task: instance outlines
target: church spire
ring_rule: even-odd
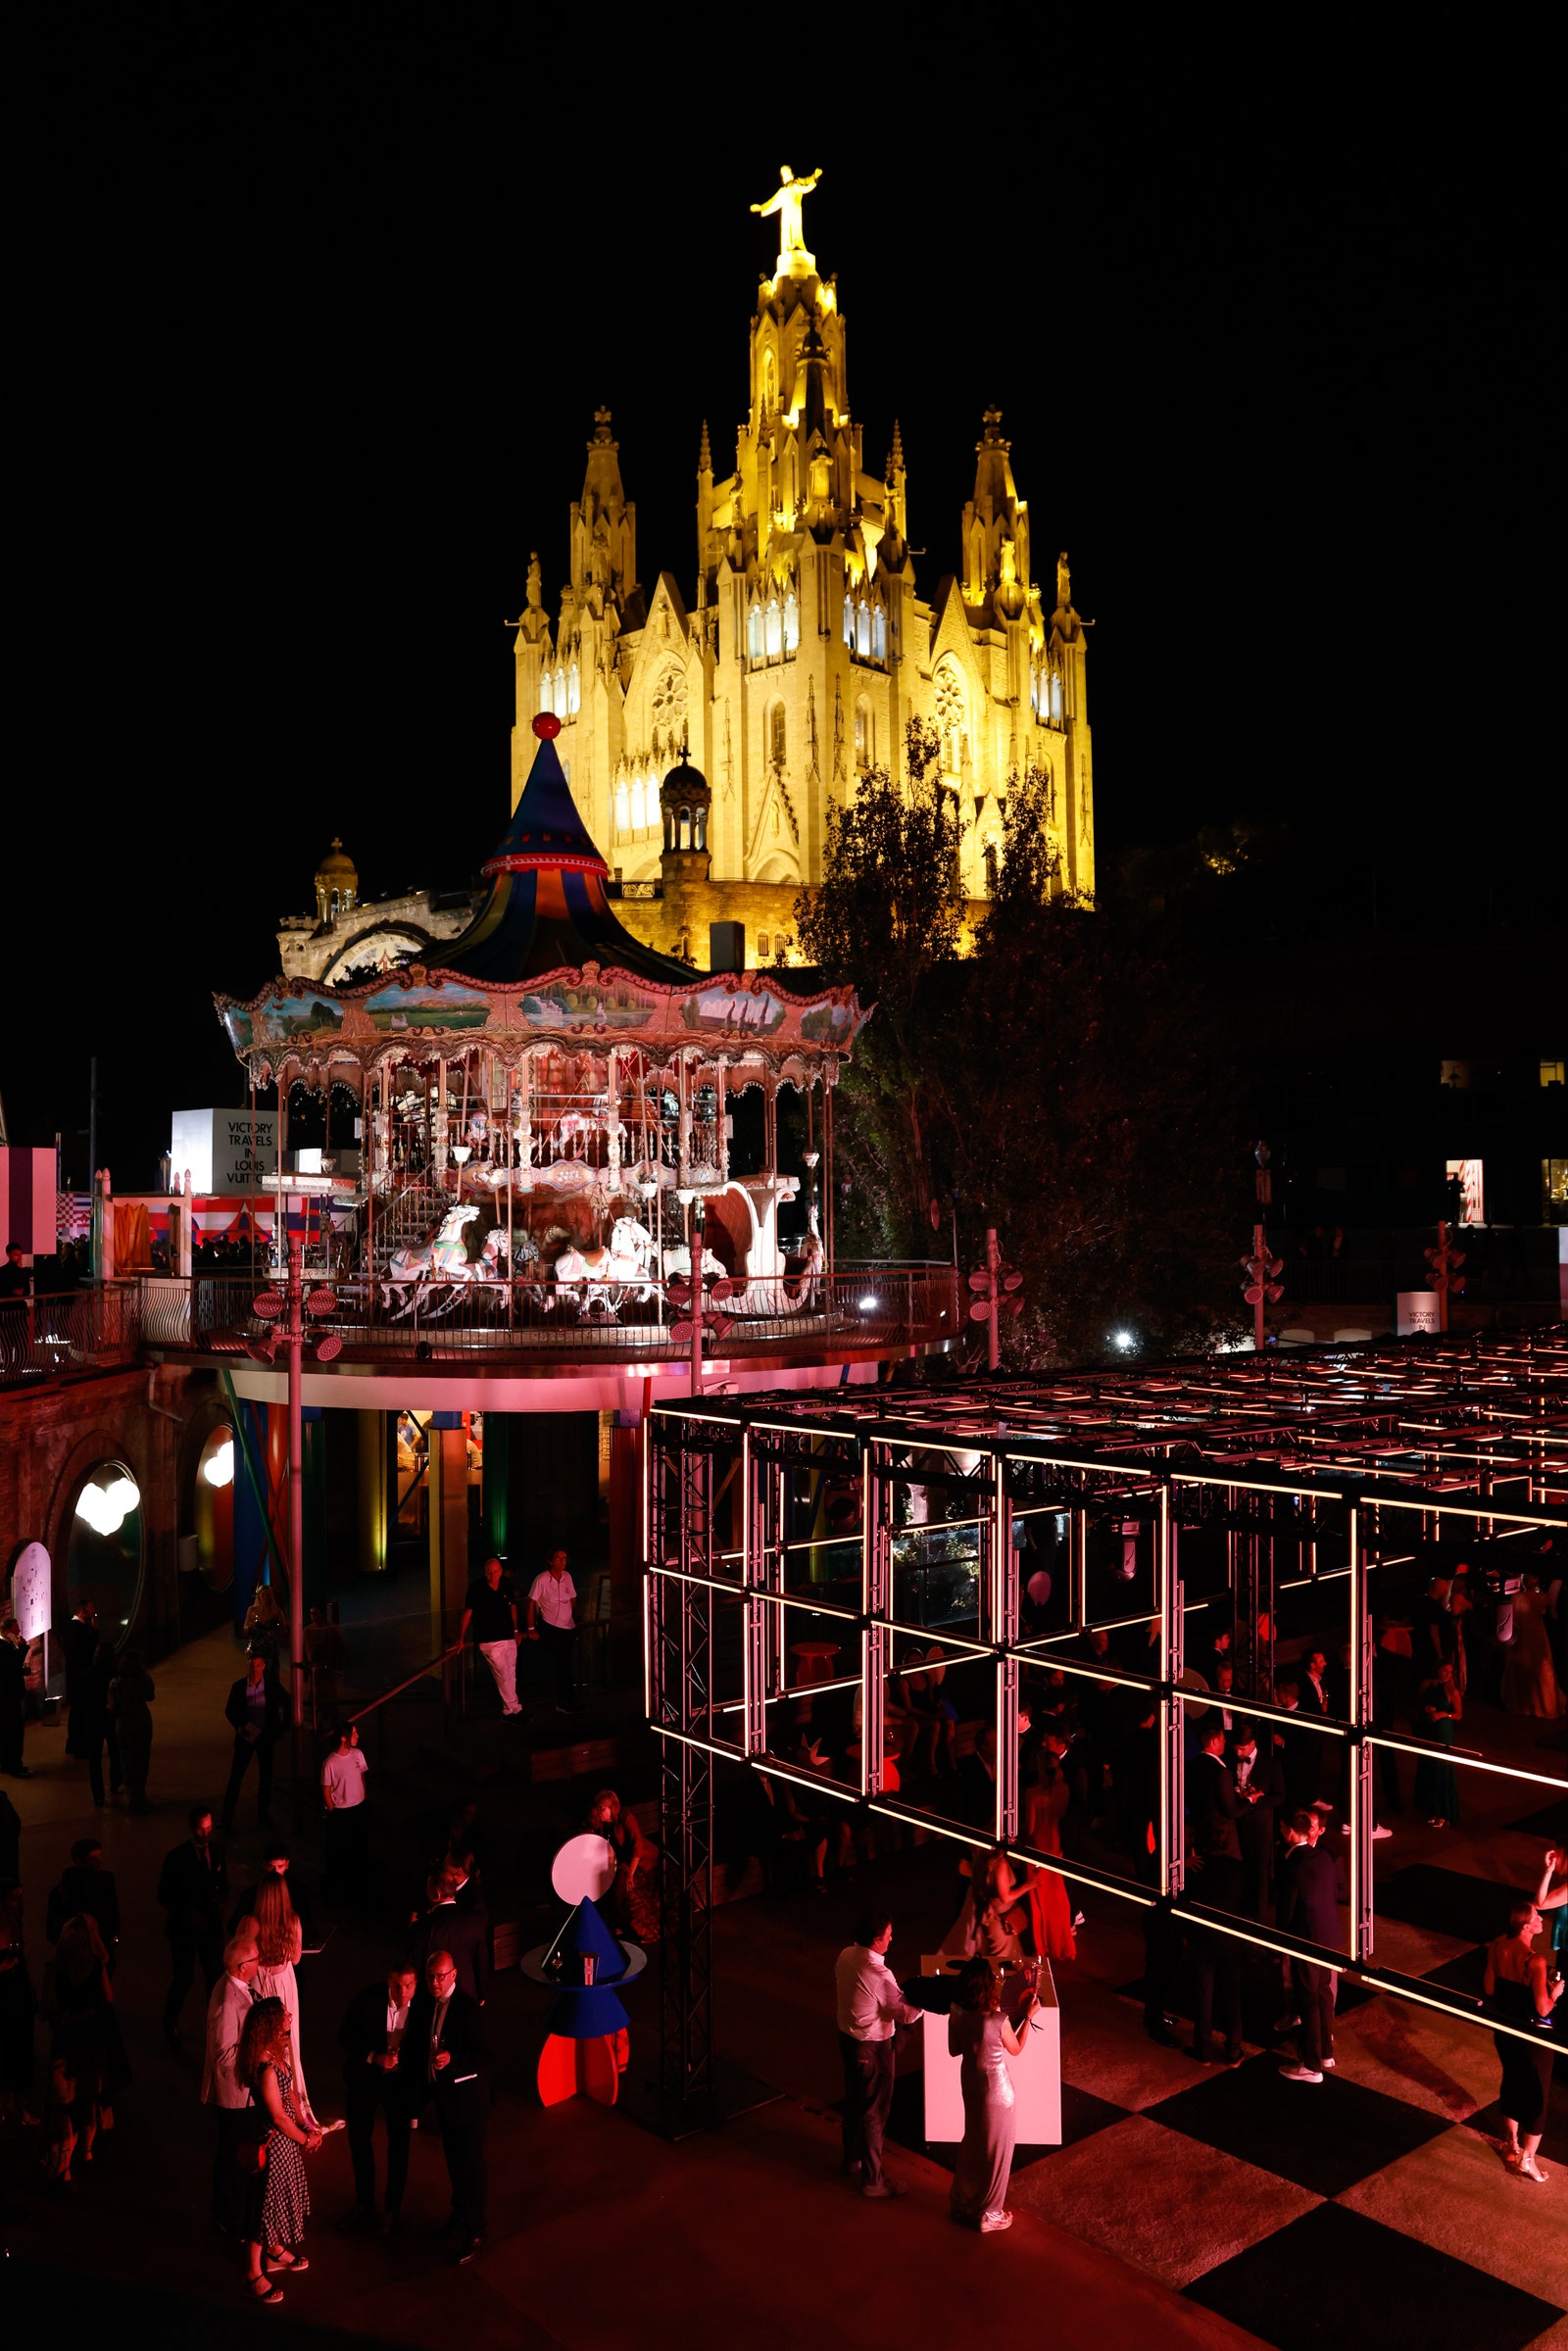
[[[699,457],[699,472],[711,473],[712,464],[708,421],[704,418],[701,429]]]

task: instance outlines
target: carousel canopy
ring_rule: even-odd
[[[490,884],[489,896],[468,929],[440,952],[442,969],[493,984],[506,984],[592,961],[669,984],[690,982],[688,967],[641,944],[617,920],[606,894],[607,865],[579,818],[553,739],[561,721],[546,712],[534,721],[538,745],[525,787],[507,832],[482,870]]]
[[[553,740],[559,722],[547,712],[534,721],[539,744],[522,796],[502,840],[484,867],[490,895],[466,931],[438,949],[439,964],[412,964],[341,987],[278,979],[246,1004],[221,995],[214,1000],[232,1046],[258,1084],[301,1076],[314,1085],[402,1060],[466,1055],[476,1047],[510,1064],[545,1043],[565,1050],[612,1046],[636,1051],[654,1065],[694,1057],[771,1068],[780,1080],[798,1085],[833,1075],[868,1015],[850,986],[823,986],[821,974],[776,970],[707,974],[647,948],[620,925],[607,897],[605,863],[576,811]]]

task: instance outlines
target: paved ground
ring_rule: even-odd
[[[735,1903],[715,1916],[721,2049],[784,2094],[722,2130],[672,2147],[621,2114],[578,2103],[542,2114],[530,2089],[543,1995],[514,1973],[499,1978],[491,2008],[501,2094],[492,2133],[494,2215],[491,2245],[477,2270],[454,2274],[425,2233],[445,2208],[445,2177],[434,2139],[416,2139],[405,2239],[391,2247],[336,2239],[328,2224],[351,2200],[341,2133],[313,2162],[313,2267],[278,2314],[240,2308],[232,2254],[204,2231],[209,2128],[196,2100],[199,2003],[192,1995],[184,2056],[171,2056],[158,2034],[165,1948],[151,1889],[190,1794],[220,1794],[228,1742],[220,1712],[235,1652],[220,1633],[159,1667],[152,1820],[92,1811],[80,1767],[65,1763],[57,1731],[29,1737],[37,1779],[10,1786],[24,1823],[24,1867],[36,1976],[46,1892],[73,1837],[96,1824],[120,1880],[127,1927],[117,1991],[137,2080],[122,2099],[121,2125],[67,2204],[41,2196],[20,2132],[3,2147],[11,2197],[9,2295],[67,2323],[112,2279],[134,2280],[137,2314],[170,2331],[214,2318],[240,2340],[330,2328],[392,2343],[603,2346],[956,2341],[986,2312],[1041,2317],[1101,2346],[1265,2342],[1345,2350],[1419,2339],[1423,2351],[1502,2351],[1568,2343],[1568,2167],[1538,2190],[1505,2176],[1490,2139],[1496,2070],[1489,2035],[1399,2003],[1360,1996],[1341,2014],[1339,2079],[1314,2091],[1283,2084],[1262,2044],[1277,1998],[1265,1967],[1249,1984],[1250,2060],[1236,2073],[1209,2074],[1143,2037],[1135,1992],[1143,1957],[1133,1913],[1094,1899],[1078,1964],[1060,1969],[1067,2144],[1019,2153],[1012,2232],[983,2242],[950,2227],[942,2163],[918,2141],[917,2079],[901,2082],[896,2128],[911,2144],[893,2158],[911,2193],[901,2206],[868,2208],[843,2190],[836,2172],[837,2055],[824,2014],[827,1969],[871,1883],[897,1914],[896,1963],[912,1971],[955,1908],[950,1847],[927,1846],[882,1859],[820,1898]],[[1380,1853],[1381,1958],[1458,1983],[1507,1887],[1528,1879],[1544,1835],[1514,1784],[1492,1782],[1456,1838],[1409,1823]],[[302,1974],[307,2068],[322,2109],[336,2090],[334,2028],[349,1994],[385,1963],[387,1934],[345,1924]],[[632,1992],[634,2048],[651,2048],[655,1984]],[[230,1855],[237,1886],[260,1842],[246,1807]],[[1562,2087],[1545,2154],[1568,2159]],[[1543,1726],[1503,1726],[1532,1754]]]

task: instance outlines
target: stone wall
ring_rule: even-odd
[[[58,1630],[70,1613],[66,1588],[66,1561],[76,1495],[86,1475],[102,1461],[122,1461],[140,1489],[143,1561],[140,1600],[126,1635],[149,1660],[166,1654],[179,1642],[178,1540],[202,1445],[215,1424],[223,1417],[213,1373],[145,1367],[0,1395],[0,1534],[7,1575],[24,1543],[37,1540],[48,1549],[54,1569],[54,1623]]]

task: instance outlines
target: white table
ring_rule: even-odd
[[[1061,2141],[1060,2015],[1049,1962],[1041,1962],[1040,2007],[1031,2020],[1026,2044],[1020,2056],[1007,2060],[1016,2101],[1015,2142],[1020,2145],[1058,2145]],[[928,2142],[956,2142],[962,2137],[964,2125],[959,2059],[948,2053],[948,2015],[926,2012],[921,2021],[924,2074],[924,2130]],[[939,1954],[924,1957],[921,1970],[927,1975],[956,1973],[961,1964]],[[1019,2002],[1004,1994],[1004,2010],[1012,2018]]]

